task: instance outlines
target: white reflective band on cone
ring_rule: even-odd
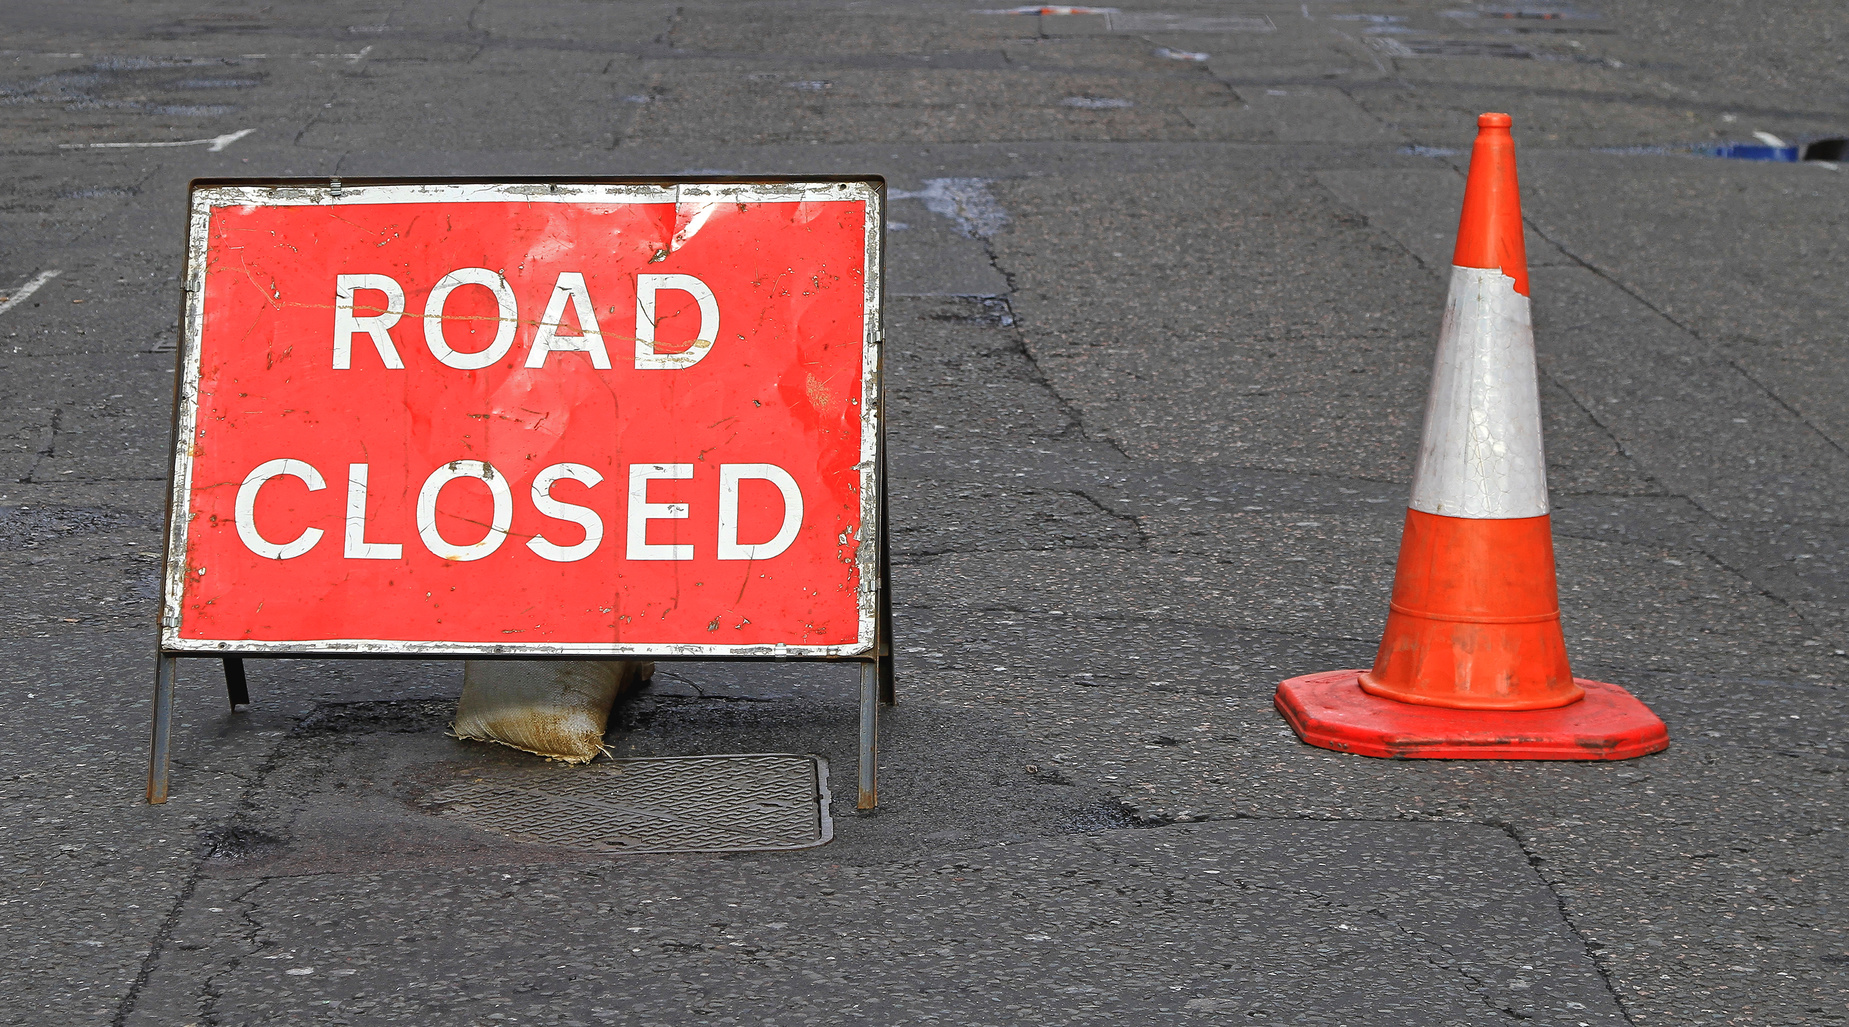
[[[1488,519],[1527,518],[1549,512],[1529,299],[1514,290],[1514,280],[1497,269],[1454,267],[1443,321],[1409,507],[1442,516]]]

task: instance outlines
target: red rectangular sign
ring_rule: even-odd
[[[859,655],[874,649],[881,184],[860,179],[750,182],[373,183],[319,186],[200,183],[192,193],[185,329],[161,638],[165,651],[748,655]]]

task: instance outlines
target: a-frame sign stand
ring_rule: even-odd
[[[879,707],[895,703],[883,379],[884,181],[874,177],[711,179],[205,181],[193,185],[147,801],[167,801],[176,671],[180,658],[221,659],[232,710],[251,702],[243,660],[274,657],[851,661],[860,663],[858,809],[876,807]],[[465,598],[474,593],[558,606],[540,641],[505,641],[525,628],[490,621]],[[492,460],[455,457],[455,439],[489,442],[482,420],[512,422]],[[627,477],[627,526],[604,536],[602,517],[623,517],[619,491],[593,511],[584,489]],[[649,479],[693,479],[674,502],[649,502]],[[687,607],[687,581],[703,596],[751,596],[757,605]],[[686,396],[733,396],[737,409],[690,412]],[[541,434],[545,410],[567,410],[572,427]],[[675,543],[650,542],[649,521],[673,521]],[[510,480],[532,491],[533,514],[515,508]],[[696,494],[700,479],[717,480],[716,514]],[[603,609],[556,600],[617,592]],[[349,475],[344,528],[334,481],[344,467]],[[749,532],[782,518],[770,542],[743,543]],[[581,442],[637,437],[637,453]],[[380,510],[393,495],[417,497],[416,509]],[[679,318],[692,342],[661,342]],[[313,414],[313,442],[288,433]],[[532,448],[568,458],[540,469]],[[626,627],[607,643],[613,609]],[[285,426],[265,410],[296,415]]]

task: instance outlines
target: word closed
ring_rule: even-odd
[[[872,645],[876,483],[879,191],[864,181],[734,184],[388,184],[319,188],[206,183],[194,187],[180,413],[162,643],[169,650],[855,655]]]

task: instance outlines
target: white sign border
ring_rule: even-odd
[[[881,538],[879,534],[881,413],[884,179],[863,178],[574,180],[540,182],[411,180],[406,181],[194,182],[190,195],[183,323],[175,401],[173,463],[168,504],[159,649],[173,654],[408,656],[570,656],[722,658],[821,658],[873,656],[876,652]],[[229,206],[323,206],[510,201],[615,204],[703,202],[773,203],[858,201],[866,203],[861,417],[859,574],[857,642],[837,645],[763,644],[756,645],[414,641],[370,639],[238,640],[181,638],[192,443],[198,427],[205,262],[212,210]]]

